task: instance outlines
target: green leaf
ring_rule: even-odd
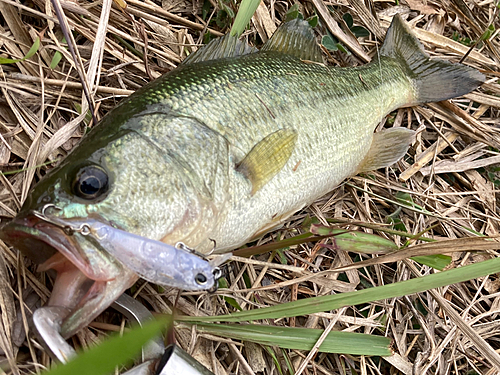
[[[357,37],[368,37],[370,34],[368,30],[363,27],[359,26],[354,26],[351,28],[351,32]]]
[[[286,350],[282,349],[281,349],[283,357],[287,367],[289,374],[290,375],[295,375],[295,369],[293,365],[292,361]]]
[[[221,28],[225,28],[230,22],[229,16],[228,16],[227,12],[223,9],[221,9],[221,10],[217,12],[217,17],[216,15],[215,21],[218,27]]]
[[[242,311],[242,308],[234,298],[226,296],[223,297],[226,302],[235,309],[241,311]],[[229,286],[227,281],[225,277],[221,277],[218,281],[218,284],[219,288],[228,288]]]
[[[304,17],[301,12],[300,12],[298,3],[295,3],[290,7],[285,16],[285,22],[287,22],[298,18],[299,19],[304,19]]]
[[[267,319],[278,319],[286,317],[299,316],[337,309],[342,307],[356,305],[384,299],[393,298],[420,292],[488,275],[500,271],[500,258],[496,258],[485,261],[413,279],[359,291],[316,297],[285,303],[270,307],[233,313],[228,315],[204,317],[196,317],[196,321],[203,322],[217,321],[224,322],[236,322]],[[192,316],[185,320],[195,321]]]
[[[210,30],[207,30],[203,37],[203,42],[204,44],[208,44],[213,38],[211,33]]]
[[[325,237],[319,236],[315,236],[311,233],[308,232],[294,237],[285,239],[262,245],[250,247],[244,247],[234,251],[233,254],[238,256],[247,257],[252,255],[261,254],[267,252],[286,248],[290,246],[296,245],[312,241],[323,239]]]
[[[353,18],[350,14],[351,13],[345,13],[343,16],[343,18],[349,29],[351,29],[354,23]]]
[[[133,358],[140,354],[142,346],[159,334],[164,327],[171,322],[171,318],[164,316],[145,324],[141,327],[134,328],[122,335],[124,336],[115,335],[102,343],[77,356],[64,365],[59,365],[50,371],[42,373],[46,375],[107,375],[113,372],[116,366],[130,364]]]
[[[202,9],[202,18],[205,22],[211,8],[211,2],[208,0],[204,0],[203,6]]]
[[[406,229],[403,231],[394,230],[387,227],[380,226],[368,223],[362,223],[358,222],[355,224],[361,227],[368,228],[381,232],[389,234],[394,235],[411,238],[417,238],[422,241],[429,242],[436,242],[436,240],[429,238],[419,236],[415,236],[407,232]],[[331,218],[326,220],[331,223],[340,223],[344,224],[349,223],[349,221],[340,219]],[[391,217],[395,215],[395,213],[389,216]]]
[[[280,249],[276,250],[276,252],[277,256],[278,255],[280,263],[283,264],[288,264],[288,260],[285,254],[283,249]]]
[[[331,51],[337,51],[338,49],[338,41],[333,38],[332,36],[328,35],[324,35],[322,38],[321,43],[324,47]]]
[[[223,3],[221,3],[223,9],[226,13],[230,19],[233,19],[235,16],[234,12],[227,4]]]
[[[389,216],[388,216],[386,221],[388,224],[392,224],[394,229],[399,230],[397,231],[406,232],[407,234],[407,230],[404,224],[399,217],[395,217],[391,215]],[[398,214],[398,216],[402,208],[398,207],[397,211],[396,211]],[[405,236],[409,236],[408,234]]]
[[[23,58],[15,60],[11,59],[3,58],[0,57],[0,64],[11,64],[21,62],[34,56],[38,50],[40,46],[40,39],[41,38],[37,37],[34,43],[28,52]]]
[[[49,68],[51,69],[55,69],[61,60],[62,58],[62,54],[58,51],[56,51],[51,61]]]
[[[307,19],[307,21],[312,28],[316,27],[317,26],[319,21],[318,20],[318,16],[316,15],[313,16]]]
[[[285,16],[285,22],[288,22],[297,18],[298,18],[300,11],[299,12],[299,7],[297,3],[295,3],[290,7]]]
[[[279,375],[284,375],[284,374],[281,368],[281,364],[279,360],[271,346],[266,346],[266,345],[262,347],[266,350],[273,360],[273,361],[275,364],[278,371]]]
[[[338,50],[349,55],[352,54],[340,43],[338,43],[337,46]]]
[[[238,325],[240,324],[200,324],[196,324],[198,331],[217,335],[238,340],[249,341],[264,345],[272,345],[287,349],[310,351],[324,331],[320,329],[303,328],[252,324]],[[359,355],[367,355],[384,356],[391,355],[389,348],[391,340],[385,337],[358,333],[348,332],[331,331],[319,348],[319,352]]]
[[[480,38],[482,40],[488,40],[495,31],[495,29],[494,24],[490,24],[486,30],[485,31]]]

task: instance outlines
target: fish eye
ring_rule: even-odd
[[[109,186],[108,183],[108,175],[104,169],[96,165],[88,165],[79,169],[74,179],[72,186],[72,190],[75,195],[81,198],[89,200],[97,198],[108,191]]]
[[[204,285],[206,284],[208,280],[206,276],[204,274],[200,273],[199,273],[195,276],[195,280],[198,285]]]

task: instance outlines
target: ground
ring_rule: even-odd
[[[482,71],[488,80],[477,90],[455,100],[398,110],[387,117],[378,128],[404,126],[419,131],[416,139],[405,158],[390,168],[355,177],[288,220],[284,227],[268,234],[238,254],[264,252],[251,258],[235,258],[224,268],[226,284],[215,293],[179,293],[140,281],[129,292],[156,313],[171,313],[174,305],[179,313],[188,316],[221,315],[241,310],[246,311],[314,297],[367,289],[440,272],[433,268],[408,258],[418,250],[428,255],[447,253],[452,259],[441,257],[446,270],[497,258],[496,242],[483,236],[498,237],[500,215],[497,206],[500,136],[500,77],[499,3],[495,1],[434,0],[360,1],[263,1],[243,37],[258,48],[286,17],[319,18],[315,31],[329,65],[352,66],[363,64],[376,54],[393,14],[402,13],[431,56],[466,64]],[[392,357],[349,355],[283,348],[285,344],[254,344],[204,327],[194,328],[179,322],[175,329],[177,343],[217,374],[289,374],[292,368],[304,374],[494,374],[500,372],[498,335],[499,279],[496,274],[414,294],[317,312],[306,307],[298,316],[260,321],[266,325],[355,332],[391,338]],[[0,65],[0,162],[1,170],[0,215],[4,223],[14,216],[27,196],[31,186],[76,145],[91,123],[78,74],[49,2],[37,0],[19,2],[0,0],[0,58],[17,60],[36,50],[28,59]],[[105,0],[96,2],[81,1],[60,1],[66,13],[88,81],[99,119],[128,94],[173,68],[201,44],[228,31],[238,6],[232,0],[174,1]],[[6,374],[29,374],[50,366],[52,362],[35,340],[27,340],[25,333],[32,310],[47,300],[53,280],[12,248],[0,243],[0,293],[1,315],[0,329],[1,367]],[[334,238],[300,240],[292,238],[310,231],[313,224],[318,231],[327,226],[376,234],[396,245],[409,247],[404,259],[380,258],[378,254],[355,253]],[[109,310],[69,341],[77,348],[87,348],[113,331],[123,330],[123,316]],[[373,258],[372,265],[357,269],[313,274]],[[99,17],[110,12],[107,33],[98,28]]]

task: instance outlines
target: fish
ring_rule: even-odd
[[[384,116],[398,108],[453,98],[471,92],[485,81],[484,75],[470,67],[430,58],[400,16],[396,14],[376,58],[364,66],[341,68],[326,66],[312,30],[305,21],[297,19],[283,24],[259,51],[230,35],[214,40],[191,55],[178,67],[140,89],[108,113],[101,121],[61,163],[46,174],[33,188],[17,216],[0,230],[0,238],[39,263],[41,270],[54,269],[58,272],[49,304],[64,305],[70,311],[62,323],[61,334],[67,338],[89,323],[140,277],[168,285],[168,280],[148,276],[147,272],[155,267],[134,243],[142,238],[173,245],[180,242],[200,253],[225,254],[279,226],[293,214],[332,190],[346,179],[358,173],[391,166],[405,155],[415,136],[414,130],[399,127],[373,132]],[[67,228],[78,228],[85,223],[96,228],[99,222],[112,232],[116,229],[134,236],[126,252],[127,243],[119,244]],[[135,257],[147,262],[137,267]]]

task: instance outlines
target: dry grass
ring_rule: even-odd
[[[356,177],[290,219],[284,229],[263,237],[261,244],[303,232],[304,218],[309,215],[323,223],[334,222],[339,226],[379,233],[402,245],[405,240],[395,235],[389,236],[366,224],[386,225],[389,216],[399,221],[399,229],[438,240],[499,234],[499,214],[496,194],[500,181],[495,165],[500,162],[500,85],[497,81],[500,74],[499,11],[496,0],[430,0],[377,1],[343,0],[331,3],[299,1],[300,11],[307,17],[316,13],[344,45],[351,47],[352,55],[328,53],[329,63],[345,66],[359,65],[373,56],[386,30],[391,14],[403,12],[431,55],[456,62],[462,60],[485,73],[489,80],[477,91],[455,100],[397,111],[386,120],[386,126],[406,126],[420,131],[406,159],[386,171]],[[0,0],[0,57],[22,58],[39,35],[43,44],[37,55],[25,61],[0,67],[0,166],[7,175],[0,174],[0,214],[5,221],[16,215],[31,186],[56,161],[63,157],[78,141],[91,119],[84,114],[87,108],[77,70],[84,69],[98,119],[115,106],[121,98],[173,68],[202,42],[208,31],[217,36],[228,30],[203,21],[203,2],[183,0],[144,1],[134,0],[123,1],[61,1],[78,47],[79,62],[75,65],[62,40],[61,32],[48,1],[17,2],[10,0]],[[325,328],[391,336],[395,355],[385,359],[292,351],[286,352],[295,368],[303,368],[303,374],[378,374],[413,373],[497,374],[499,340],[500,284],[495,274],[485,278],[401,298],[268,323],[300,327]],[[179,297],[174,289],[159,294],[155,286],[140,281],[134,293],[154,312],[169,313],[177,300],[177,309],[186,315],[222,314],[234,311],[222,297],[233,297],[243,309],[391,283],[434,271],[409,260],[383,264],[332,275],[328,283],[311,281],[293,282],[302,275],[297,269],[282,267],[277,253],[267,253],[255,258],[262,262],[235,260],[226,268],[229,287],[214,295],[185,293]],[[31,262],[3,244],[0,260],[0,330],[1,364],[6,373],[19,374],[37,372],[51,363],[35,341],[26,339],[27,320],[34,308],[46,302],[51,284],[46,275],[39,275]],[[235,342],[179,327],[176,332],[179,344],[217,374],[278,374],[277,369],[267,351],[258,345]],[[357,255],[324,247],[328,240],[291,247],[282,253],[288,264],[306,271],[326,270],[353,263]],[[272,34],[292,2],[265,0],[257,11],[246,37],[253,43],[262,43]],[[120,316],[107,310],[93,327],[83,330],[71,341],[77,348],[91,345],[108,330],[120,330]],[[342,25],[340,16],[347,11],[354,17],[356,24],[371,30],[371,37],[357,41]],[[497,256],[494,252],[474,253],[454,252],[451,268]],[[218,16],[220,3],[206,0],[206,21]],[[424,209],[410,210],[393,203],[402,195]],[[466,39],[477,41],[490,24],[494,34],[470,50]],[[54,69],[49,68],[57,51],[63,57]],[[325,5],[335,5],[335,13],[329,13]],[[283,363],[283,351],[273,348]],[[276,287],[258,288],[283,283]]]

